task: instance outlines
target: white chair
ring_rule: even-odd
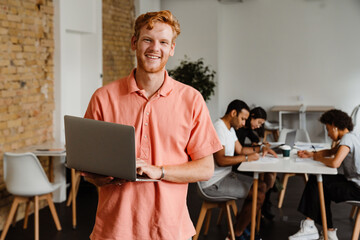
[[[354,212],[351,214],[354,215],[354,216],[350,216],[353,218],[356,213],[356,218],[354,226],[354,228],[352,236],[352,240],[357,240],[359,239],[360,227],[360,211],[358,211],[358,209],[360,206],[360,201],[346,201],[346,203],[351,204],[353,207]]]
[[[28,216],[30,208],[30,201],[34,201],[34,228],[35,240],[39,240],[39,200],[46,199],[53,217],[57,230],[60,231],[61,227],[52,198],[52,192],[59,188],[61,184],[54,184],[50,183],[37,157],[32,153],[23,153],[19,154],[15,153],[4,153],[4,167],[3,165],[4,173],[4,181],[8,192],[14,195],[14,199],[7,219],[4,226],[0,239],[4,240],[10,225],[12,221],[15,221],[17,209],[20,203],[26,202],[26,207],[24,221],[24,229],[27,229]]]
[[[358,131],[359,127],[360,128],[358,124],[359,122],[358,114],[360,109],[360,104],[356,106],[351,113],[350,118],[351,116],[354,127],[354,131]]]
[[[278,208],[281,208],[283,203],[284,198],[289,177],[295,176],[297,174],[291,173],[285,173],[283,174],[282,185],[283,187],[279,194],[278,204]],[[301,142],[310,143],[311,141],[309,135],[306,130],[301,129],[297,129],[296,132],[295,139],[295,143],[297,142]],[[280,132],[279,143],[281,138],[282,141],[280,142],[285,142],[285,137],[284,135],[294,130],[290,129],[283,129],[281,133]],[[303,174],[304,179],[305,183],[308,181],[308,177],[307,174]]]

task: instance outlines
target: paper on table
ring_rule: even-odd
[[[265,155],[267,156],[261,157],[256,161],[267,163],[274,163],[278,161],[278,158],[273,157],[275,156],[269,155]]]
[[[321,165],[324,165],[322,162],[316,161],[311,158],[301,158],[297,157],[295,160],[295,162],[301,163],[302,162],[309,162]]]
[[[321,150],[326,148],[324,144],[309,143],[301,142],[296,142],[294,148],[298,150],[313,150],[313,146],[316,150]]]

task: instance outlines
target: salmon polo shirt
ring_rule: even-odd
[[[222,148],[210,118],[208,110],[201,94],[191,87],[174,80],[165,71],[165,81],[159,90],[148,100],[143,91],[138,88],[134,77],[135,68],[129,76],[115,81],[96,90],[92,97],[85,115],[88,118],[135,126],[136,150],[136,156],[153,165],[161,166],[182,164],[192,160],[196,160],[212,154]],[[101,187],[94,229],[90,237],[93,240],[183,240],[188,239],[196,233],[189,216],[186,201],[188,184],[181,184],[164,181],[159,182],[130,182],[118,185],[111,184]]]

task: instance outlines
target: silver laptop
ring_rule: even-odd
[[[277,153],[282,153],[282,151],[281,146],[286,145],[291,146],[289,147],[293,148],[295,144],[296,132],[296,130],[291,130],[293,131],[290,131],[286,134],[285,143],[279,144],[273,147],[270,147]]]
[[[135,130],[133,126],[124,125],[66,115],[64,117],[66,149],[66,166],[81,171],[89,172],[107,176],[110,176],[131,181],[159,181],[146,177],[140,176],[136,174],[136,158],[135,135]]]
[[[285,145],[289,145],[292,149],[294,147],[295,143],[296,134],[296,130],[295,130],[288,132],[285,139]]]

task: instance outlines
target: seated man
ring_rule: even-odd
[[[235,100],[230,103],[224,116],[215,122],[214,126],[218,135],[223,148],[214,154],[215,164],[215,171],[213,177],[207,181],[201,182],[202,187],[204,192],[211,196],[232,196],[238,198],[245,198],[243,206],[241,210],[238,214],[234,228],[236,240],[249,239],[250,232],[246,229],[251,220],[252,196],[252,190],[251,186],[253,181],[252,177],[243,173],[232,171],[232,166],[247,161],[253,161],[258,160],[260,151],[263,150],[263,156],[268,152],[276,156],[276,155],[270,148],[266,147],[261,148],[261,146],[253,147],[242,147],[235,134],[235,130],[245,125],[245,121],[249,116],[250,111],[248,105],[244,102],[240,100]],[[257,209],[261,207],[264,200],[266,191],[270,188],[265,182],[260,180],[258,190]]]

